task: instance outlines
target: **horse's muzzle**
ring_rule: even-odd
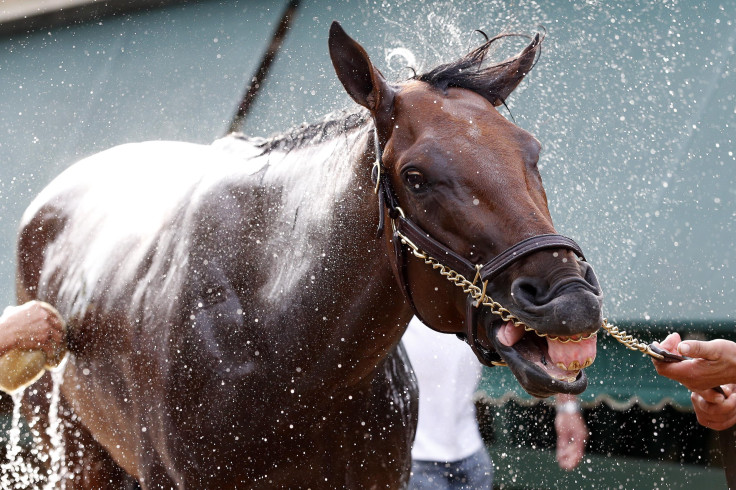
[[[522,277],[517,279],[511,285],[514,314],[526,324],[541,334],[564,337],[589,334],[597,330],[602,324],[602,307],[603,295],[592,267],[586,262],[579,262],[580,274],[561,278],[549,285],[539,278]]]

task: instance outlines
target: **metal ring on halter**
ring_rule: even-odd
[[[486,292],[488,283],[489,281],[487,280],[482,282],[483,286],[483,287],[480,295],[476,303],[475,307],[478,308],[481,306],[483,300],[486,296]]]

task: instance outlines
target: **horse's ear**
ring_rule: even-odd
[[[531,70],[534,66],[544,38],[537,33],[531,43],[518,55],[502,62],[489,69],[489,71],[495,71],[494,89],[493,93],[498,97],[491,101],[494,106],[498,106],[504,103],[507,98]]]
[[[328,44],[331,58],[336,74],[350,96],[359,104],[367,108],[375,115],[378,111],[383,101],[390,92],[390,88],[382,74],[373,66],[365,49],[348,35],[337,21],[334,21],[330,28]]]

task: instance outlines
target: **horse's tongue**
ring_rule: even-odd
[[[513,321],[508,321],[499,328],[497,336],[498,340],[504,345],[511,347],[522,338],[525,332],[524,328],[514,326]]]
[[[553,364],[562,369],[572,371],[587,367],[592,364],[596,356],[596,337],[576,342],[571,341],[566,343],[558,340],[553,340],[547,337],[548,351],[548,355]]]

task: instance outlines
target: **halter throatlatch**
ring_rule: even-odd
[[[481,306],[491,306],[491,312],[500,316],[506,320],[514,318],[511,314],[486,295],[487,285],[492,282],[513,263],[522,258],[543,249],[562,248],[572,250],[581,260],[585,260],[583,252],[575,241],[567,237],[556,234],[545,234],[528,238],[517,243],[482,265],[474,264],[436,240],[407,217],[399,206],[395,193],[385,173],[382,160],[382,152],[376,130],[374,134],[376,159],[372,169],[372,178],[378,198],[379,215],[378,236],[382,235],[385,225],[385,211],[391,219],[393,232],[392,241],[394,250],[395,260],[392,265],[395,276],[405,298],[416,316],[425,323],[415,304],[408,283],[406,253],[408,247],[415,256],[422,258],[460,287],[468,294],[467,299],[465,332],[457,335],[468,343],[479,360],[486,365],[504,365],[502,358],[494,351],[486,348],[479,342],[477,333],[478,311]]]

